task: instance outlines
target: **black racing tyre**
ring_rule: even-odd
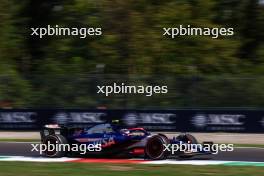
[[[189,134],[182,134],[178,136],[177,135],[176,139],[183,142],[193,144],[198,144],[198,141],[193,135]]]
[[[155,136],[151,136],[147,141],[145,149],[145,153],[147,157],[148,158],[152,160],[162,160],[167,158],[167,152],[164,151],[165,147],[164,145],[170,144],[169,143],[168,138],[166,136],[160,135],[153,135]]]
[[[58,145],[65,144],[67,145],[68,143],[65,137],[61,135],[57,134],[52,134],[54,135],[49,135],[44,138],[43,143],[44,144],[47,146],[49,144],[47,143],[55,145],[60,144]],[[55,150],[51,150],[47,151],[49,150],[44,151],[44,156],[52,158],[57,158],[64,157],[66,155],[66,151],[62,151],[54,149]],[[62,148],[64,148],[63,146]]]
[[[198,144],[198,141],[193,135],[189,134],[182,134],[178,136],[177,135],[176,139],[181,141],[185,143],[194,144]],[[193,157],[194,156],[190,154],[188,155],[187,155],[183,153],[184,154],[179,155],[179,157],[185,159]]]

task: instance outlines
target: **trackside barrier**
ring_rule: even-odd
[[[264,133],[264,110],[242,110],[236,109],[232,110],[226,109],[187,109],[165,110],[108,110],[76,109],[0,109],[0,130],[38,130],[45,124],[59,124],[71,126],[86,127],[101,123],[110,122],[114,120],[119,120],[120,124],[127,128],[130,127],[143,127],[151,131],[170,131],[193,132],[225,132],[248,133]]]

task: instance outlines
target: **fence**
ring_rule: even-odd
[[[11,110],[0,110],[0,130],[38,130],[45,124],[60,124],[81,127],[88,127],[97,124],[110,122],[113,120],[120,120],[120,125],[124,126],[124,128],[135,127],[143,127],[151,131],[169,131],[192,132],[225,132],[248,133],[264,133],[264,110],[259,110],[255,109],[249,110],[235,109],[189,109],[167,110],[105,110],[65,109],[48,110],[40,109],[42,110],[33,109],[27,110],[13,109]]]

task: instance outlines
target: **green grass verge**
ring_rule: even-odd
[[[0,162],[0,176],[63,176],[67,175],[76,176],[83,176],[87,175],[92,176],[159,176],[163,175],[170,176],[204,176],[202,175],[212,176],[263,176],[263,167],[244,167],[238,166],[234,167],[228,166],[199,166],[177,165],[144,165],[136,164],[132,165],[126,164],[99,164],[77,163],[40,163],[18,162]]]

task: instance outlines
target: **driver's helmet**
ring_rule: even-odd
[[[127,129],[121,129],[120,132],[122,134],[126,134],[127,135],[131,132]]]

